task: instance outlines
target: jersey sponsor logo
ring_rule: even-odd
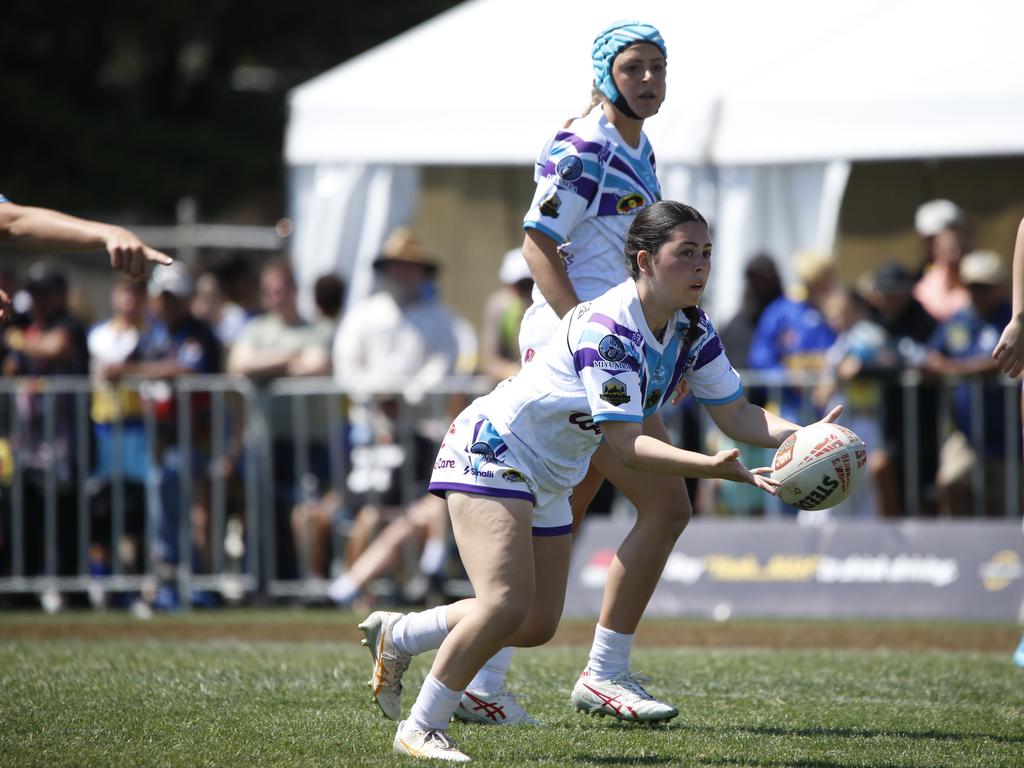
[[[791,434],[779,447],[775,455],[775,459],[773,465],[773,470],[777,471],[788,465],[792,459],[796,441],[796,434]]]
[[[577,155],[567,155],[558,161],[556,168],[556,172],[559,177],[570,182],[575,180],[581,177],[583,173],[583,162]]]
[[[621,214],[628,214],[633,212],[644,206],[646,202],[643,196],[637,193],[630,193],[619,198],[616,203],[616,210]]]
[[[455,467],[455,461],[452,459],[442,459],[440,458],[435,461],[434,468],[435,470],[452,469]]]
[[[582,431],[592,431],[596,434],[601,434],[600,426],[595,423],[591,414],[583,412],[575,412],[569,415],[569,422],[580,428]]]
[[[644,410],[649,409],[657,404],[662,395],[661,389],[656,389],[649,393],[644,403]]]
[[[515,469],[506,469],[501,474],[501,478],[510,483],[526,483],[527,479],[523,473]]]
[[[482,441],[479,441],[472,444],[469,449],[469,453],[485,457],[487,459],[493,461],[495,457],[493,448],[487,443]]]
[[[602,392],[599,398],[615,406],[619,406],[624,404],[630,402],[631,398],[627,393],[625,384],[616,378],[607,379],[602,388]]]
[[[470,475],[475,477],[494,478],[494,471],[490,470],[482,470],[472,467],[467,466],[463,468],[463,475]]]
[[[623,361],[615,362],[600,360],[595,360],[591,365],[595,368],[602,370],[618,372],[624,372],[630,370],[630,366]]]
[[[561,203],[557,193],[553,193],[542,201],[539,207],[539,210],[542,215],[551,218],[558,218],[559,214],[559,210]]]
[[[620,339],[614,335],[610,334],[603,337],[598,345],[598,351],[602,358],[611,362],[617,362],[623,359],[626,355],[625,347]]]

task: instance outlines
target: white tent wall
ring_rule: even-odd
[[[740,299],[741,266],[754,249],[769,249],[783,262],[801,246],[832,245],[850,160],[1024,153],[1024,47],[1017,41],[1024,24],[1024,3],[978,0],[967,7],[949,0],[849,0],[845,2],[728,0],[716,3],[636,2],[627,9],[612,0],[471,0],[292,91],[285,149],[293,190],[297,270],[332,267],[353,279],[350,299],[363,294],[368,276],[355,267],[370,258],[391,226],[412,220],[419,191],[415,167],[529,167],[539,148],[557,125],[585,103],[590,80],[589,55],[593,35],[603,26],[626,15],[651,21],[664,32],[669,52],[669,95],[660,113],[645,126],[655,147],[666,196],[694,203],[709,216],[715,230],[717,275],[710,301],[716,317],[724,320]],[[338,199],[308,189],[339,172],[348,168]],[[358,187],[376,173],[391,178],[388,194]],[[507,200],[521,214],[528,200]],[[495,267],[503,242],[490,249]],[[373,207],[359,200],[376,195]]]
[[[289,173],[291,215],[296,223],[291,258],[299,293],[301,314],[313,317],[312,287],[316,279],[323,274],[334,273],[346,280],[348,285],[347,304],[370,293],[372,276],[371,265],[387,235],[396,227],[408,221],[416,210],[420,185],[418,167],[346,163],[323,163],[292,167]]]

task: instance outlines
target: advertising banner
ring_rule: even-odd
[[[646,616],[755,617],[816,617],[1016,620],[1024,595],[1021,521],[830,521],[820,526],[804,527],[791,520],[708,520],[694,519],[675,545],[647,611]],[[632,526],[629,521],[589,518],[574,549],[565,609],[566,616],[597,616],[608,571],[616,550]]]

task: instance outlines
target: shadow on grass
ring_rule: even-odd
[[[578,754],[573,757],[575,761],[583,762],[602,765],[618,765],[627,766],[634,765],[636,766],[668,764],[673,762],[673,758],[664,756],[648,756],[630,757],[598,756],[586,754]]]
[[[800,728],[789,728],[773,726],[683,726],[687,730],[719,734],[726,732],[741,732],[764,736],[785,736],[871,738],[885,737],[916,740],[949,741],[953,742],[960,741],[987,740],[1005,744],[1024,744],[1024,736],[1011,736],[973,732],[942,731],[932,730],[922,731],[876,730],[856,728],[830,728],[822,727]]]
[[[866,764],[857,759],[851,758],[851,762],[838,763],[829,761],[813,760],[791,760],[777,761],[758,758],[754,760],[744,759],[720,758],[716,759],[701,759],[699,764],[703,766],[728,766],[745,767],[756,766],[760,768],[850,768],[855,765],[859,767],[867,765],[871,768],[902,768],[901,764],[882,763],[878,764],[870,763]],[[917,768],[927,768],[925,765]]]

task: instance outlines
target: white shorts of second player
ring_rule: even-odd
[[[527,308],[521,323],[519,337],[519,346],[523,363],[528,363],[548,343],[558,326],[560,319],[548,303],[536,301]]]
[[[449,430],[437,456],[429,483],[429,491],[443,498],[448,491],[458,491],[500,498],[514,498],[529,501],[534,505],[532,531],[534,536],[551,536],[569,534],[572,530],[572,514],[569,500],[571,489],[546,490],[537,487],[526,466],[517,459],[486,417],[471,405],[459,415]]]

